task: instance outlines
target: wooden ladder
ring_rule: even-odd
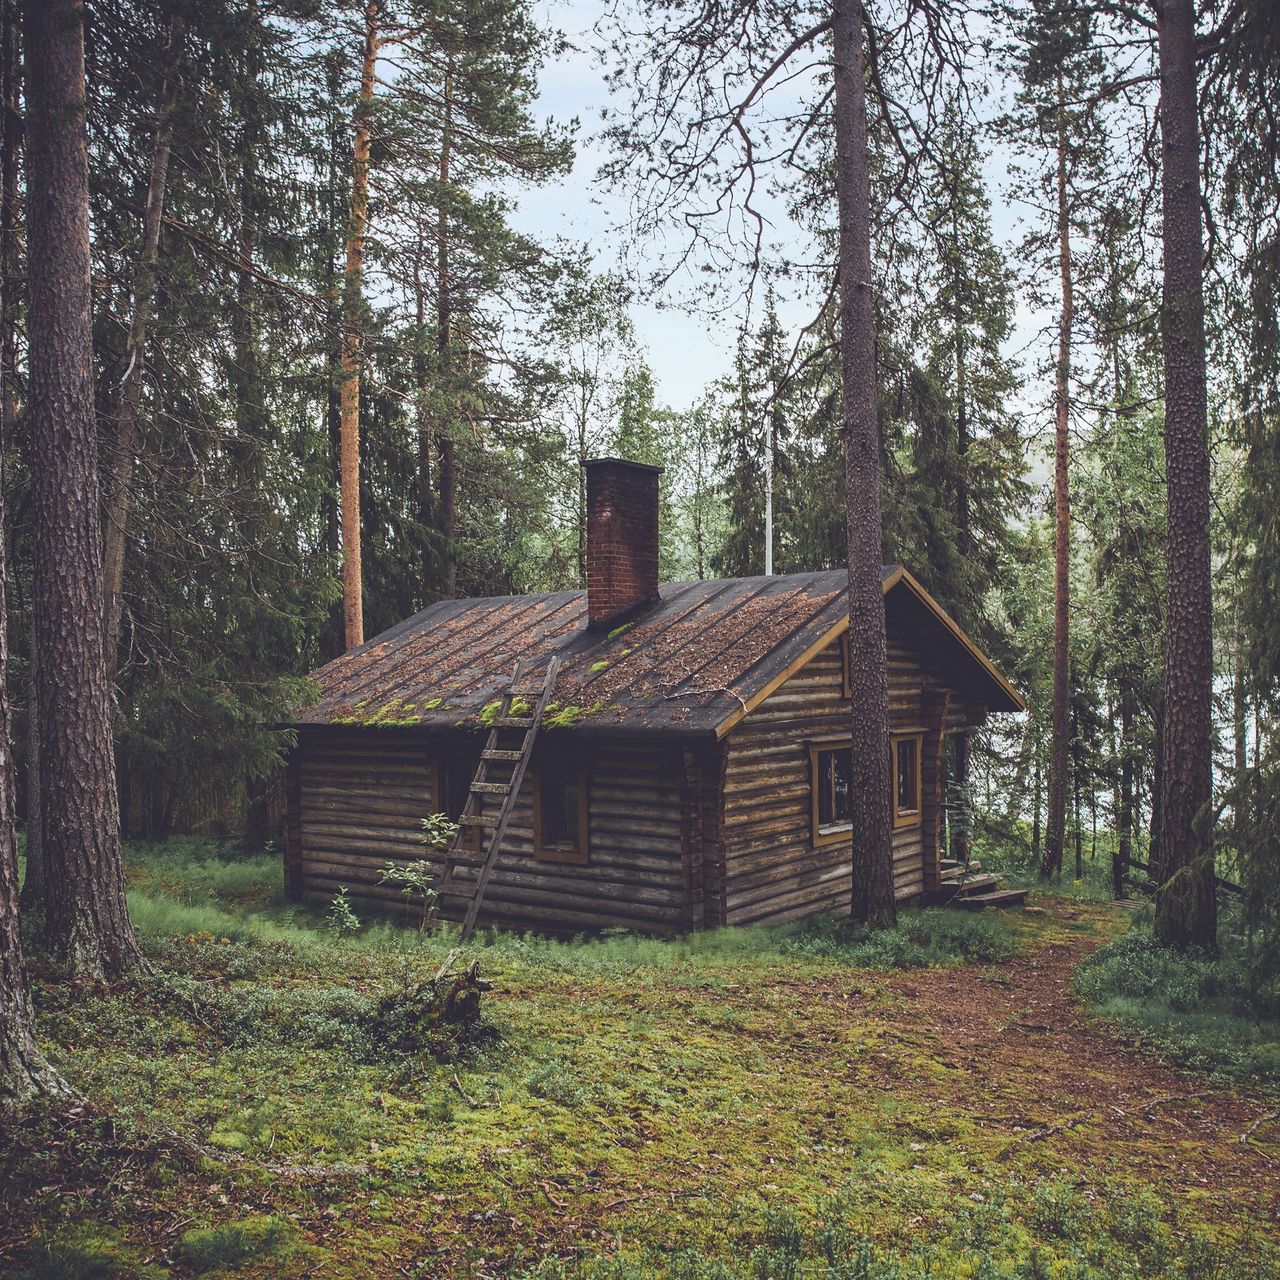
[[[463,943],[471,937],[487,886],[517,800],[543,714],[555,682],[560,664],[559,654],[551,656],[539,698],[531,714],[513,714],[517,687],[524,670],[522,658],[516,661],[510,683],[503,693],[460,816],[458,832],[446,853],[444,869],[429,916],[431,923],[445,897],[467,902],[461,933]],[[487,848],[468,848],[468,834],[478,830],[478,843],[483,847],[486,830],[489,834]],[[462,867],[477,867],[475,878],[458,878],[455,873]],[[483,812],[485,801],[501,797],[497,812]],[[519,745],[503,738],[521,734]],[[507,777],[498,776],[509,766]]]

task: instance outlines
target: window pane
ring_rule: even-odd
[[[820,750],[817,757],[818,819],[820,827],[842,824],[850,821],[850,793],[851,753],[849,749]]]
[[[851,817],[850,799],[851,783],[851,750],[847,750],[833,752],[834,762],[834,810],[836,822],[849,822]]]
[[[576,848],[578,840],[579,785],[576,771],[557,766],[543,769],[540,781],[541,836],[543,844]]]
[[[897,742],[897,808],[899,812],[913,812],[917,809],[916,742],[913,738]]]

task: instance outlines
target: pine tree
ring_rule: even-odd
[[[102,606],[102,553],[92,368],[88,173],[85,134],[84,13],[81,0],[37,1],[23,11],[29,68],[27,146],[30,397],[36,538],[35,645],[39,652],[44,855],[46,862],[43,933],[53,952],[75,972],[96,976],[119,975],[142,963],[128,915],[121,862]]]
[[[1163,216],[1163,346],[1165,397],[1165,468],[1168,487],[1167,584],[1159,835],[1163,879],[1157,899],[1156,933],[1167,946],[1217,951],[1217,904],[1212,846],[1207,830],[1207,810],[1211,799],[1213,646],[1210,559],[1210,491],[1203,286],[1200,158],[1197,95],[1195,11],[1191,0],[1163,0],[1157,11],[1160,72],[1161,180]]]
[[[340,360],[340,479],[343,556],[343,608],[345,648],[350,649],[364,643],[364,625],[362,590],[360,472],[360,396],[364,314],[364,261],[375,76],[379,45],[379,0],[368,0],[365,11],[359,91],[354,126],[350,204],[343,283],[343,332]]]
[[[850,785],[853,851],[852,918],[878,926],[892,925],[896,917],[889,798],[890,776],[885,613],[881,566],[881,451],[876,408],[876,352],[870,245],[870,203],[868,183],[863,10],[858,0],[834,0],[832,36],[839,237],[838,271],[849,588],[849,659],[852,733]]]
[[[1023,83],[1019,112],[1009,124],[1026,147],[1051,158],[1027,184],[1052,210],[1051,222],[1058,290],[1057,352],[1054,367],[1054,653],[1046,832],[1041,868],[1044,877],[1060,875],[1066,835],[1070,730],[1070,571],[1071,567],[1070,448],[1072,409],[1072,362],[1077,248],[1072,239],[1079,226],[1082,192],[1096,168],[1097,140],[1088,114],[1075,105],[1100,74],[1100,60],[1093,43],[1091,12],[1078,0],[1033,0],[1029,17],[1020,22],[1020,45],[1014,57]],[[1033,236],[1029,246],[1034,261],[1044,253],[1046,236]]]
[[[19,928],[14,774],[11,748],[12,732],[8,688],[8,628],[6,604],[7,573],[5,539],[0,536],[0,1115],[8,1116],[38,1095],[56,1093],[64,1087],[42,1058],[35,1040],[34,1021]],[[4,336],[4,384],[0,389],[0,529],[5,528],[5,465],[13,420],[12,369],[7,338],[13,327],[13,296],[8,286],[16,227],[10,215],[16,196],[16,137],[12,112],[16,94],[18,17],[16,0],[4,0],[0,21],[0,104],[5,113],[0,172],[2,183],[0,217],[0,333]]]

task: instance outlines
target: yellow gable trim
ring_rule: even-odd
[[[939,619],[1001,689],[1006,693],[1019,709],[1025,709],[1025,701],[939,604],[905,568],[898,566],[883,582],[884,594],[903,582]],[[766,699],[848,629],[849,621],[847,612],[782,671],[772,678],[755,694],[732,711],[716,728],[716,738],[720,740]]]

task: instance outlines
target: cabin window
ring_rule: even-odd
[[[893,821],[895,828],[917,825],[921,822],[921,774],[920,767],[922,739],[919,735],[895,738],[892,743],[892,775]]]
[[[539,860],[585,864],[588,859],[588,788],[585,770],[573,761],[554,760],[540,763],[535,772],[533,795],[534,853]]]
[[[812,840],[815,845],[834,843],[847,837],[851,822],[850,798],[851,792],[851,751],[849,746],[836,743],[815,743],[810,745],[812,811],[811,816]]]
[[[454,754],[436,762],[433,801],[436,812],[442,812],[453,821],[457,822],[465,806],[478,761],[465,759]],[[463,834],[463,847],[472,850],[480,849],[481,829],[477,827],[469,827]]]

